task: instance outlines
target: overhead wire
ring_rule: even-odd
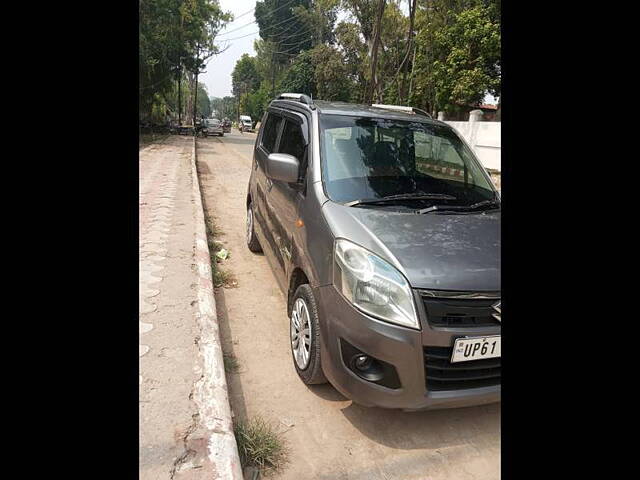
[[[292,4],[295,0],[291,0],[283,5],[261,16],[261,19],[269,16],[281,9]],[[233,29],[220,34],[217,36],[223,36],[241,29],[252,24],[257,23],[257,19],[253,21]],[[272,28],[280,24],[290,20],[291,19],[285,19],[285,20],[267,28]]]

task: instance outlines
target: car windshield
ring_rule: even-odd
[[[496,198],[495,190],[470,150],[451,128],[436,124],[389,119],[331,115],[323,115],[321,121],[322,175],[326,193],[331,200],[342,203],[400,195],[441,195],[441,199],[430,201],[440,204],[466,206]],[[443,201],[444,196],[452,197]]]

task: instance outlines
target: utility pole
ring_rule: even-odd
[[[181,109],[181,81],[182,73],[181,66],[179,66],[178,69],[178,106],[179,126],[183,125],[182,124],[181,117],[182,110]]]
[[[271,61],[272,67],[272,98],[275,98],[275,54],[272,50],[272,63]]]

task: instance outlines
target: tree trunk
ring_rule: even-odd
[[[407,104],[408,106],[411,102],[411,98],[413,83],[414,73],[417,44],[414,44],[414,49],[412,62],[412,66],[410,76],[409,86],[407,98]]]
[[[194,128],[196,124],[197,110],[197,103],[198,83],[198,75],[196,72],[195,76],[195,80],[194,99],[193,118],[193,122]]]
[[[412,0],[412,3],[409,4],[410,11],[409,12],[409,30],[407,40],[407,47],[406,52],[399,69],[402,73],[400,85],[400,103],[403,103],[405,99],[408,100],[407,93],[407,77],[409,62],[409,57],[411,52],[411,48],[413,44],[414,30],[414,23],[416,7],[416,0]]]
[[[379,0],[379,3],[376,21],[374,29],[374,34],[371,57],[371,76],[365,100],[365,103],[370,104],[372,103],[373,96],[378,82],[377,81],[376,71],[378,58],[378,46],[380,39],[381,22],[384,10],[386,0]]]

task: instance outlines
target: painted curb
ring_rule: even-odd
[[[241,480],[243,476],[236,441],[234,434],[221,346],[219,328],[216,312],[212,275],[205,223],[205,219],[197,167],[196,138],[193,136],[193,148],[191,158],[192,182],[192,190],[195,207],[195,246],[194,257],[198,273],[196,318],[201,332],[201,336],[198,343],[202,360],[202,376],[196,384],[194,391],[194,400],[198,406],[200,415],[200,423],[209,432],[207,454],[214,467],[214,476],[209,479]]]

